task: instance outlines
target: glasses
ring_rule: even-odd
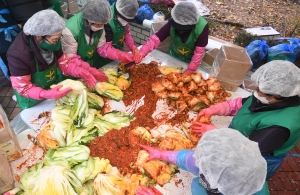
[[[45,40],[50,44],[55,44],[61,40],[61,36],[60,38],[56,38],[50,41],[51,40],[48,40],[45,36],[44,40]]]

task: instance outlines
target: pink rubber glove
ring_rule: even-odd
[[[134,57],[133,54],[131,54],[121,51],[117,49],[112,46],[112,42],[107,42],[101,47],[97,48],[97,50],[98,54],[102,57],[111,59],[112,60],[118,60],[122,62],[127,63],[134,61]]]
[[[158,159],[163,160],[169,162],[173,164],[176,164],[176,159],[179,151],[167,151],[158,149],[144,145],[142,145],[140,144],[139,146],[149,152],[150,155],[149,160]]]
[[[242,98],[237,98],[233,100],[228,100],[209,107],[210,108],[202,109],[197,116],[196,121],[200,121],[200,117],[205,116],[203,117],[209,118],[214,115],[223,116],[234,116],[242,106]]]
[[[67,88],[63,90],[60,91],[59,89],[63,87],[63,85],[59,85],[52,89],[46,90],[45,90],[39,87],[37,87],[35,86],[30,89],[29,88],[28,97],[30,98],[38,100],[47,99],[56,99],[61,98],[67,95],[72,90],[71,88]]]
[[[94,76],[96,80],[100,82],[104,82],[107,81],[108,77],[106,76],[104,72],[98,69],[94,68],[89,65],[90,64],[80,59],[79,62],[80,60],[80,67],[86,70]]]
[[[140,63],[141,61],[148,53],[152,51],[158,47],[160,43],[160,39],[154,34],[155,35],[150,36],[147,41],[141,48],[139,52],[140,53],[134,56],[135,63]]]
[[[134,54],[135,50],[137,50],[137,47],[136,47],[133,39],[130,32],[130,26],[128,25],[126,25],[125,37],[124,39],[125,43],[134,55],[135,53]]]
[[[139,189],[136,191],[136,195],[162,195],[162,193],[156,189],[156,188],[152,186],[149,188],[145,186],[141,185]]]
[[[84,69],[84,68],[79,67],[74,64],[70,63],[68,67],[68,71],[67,69],[69,75],[76,77],[81,78],[85,81],[89,88],[93,88],[96,84],[96,82],[97,82],[95,78],[89,71]]]
[[[196,46],[194,52],[194,54],[187,68],[187,70],[183,73],[187,73],[194,72],[198,69],[199,64],[200,65],[204,55],[205,55],[205,47],[200,47]]]
[[[191,127],[192,131],[196,133],[200,136],[204,136],[202,135],[207,132],[212,130],[217,129],[212,123],[207,124],[198,122],[196,121],[194,121]]]
[[[84,65],[82,65],[82,61],[78,55],[75,55],[69,58],[65,54],[60,58],[58,60],[58,65],[59,69],[63,72],[64,75],[69,76],[69,75],[74,77],[81,78],[83,79],[90,88],[94,87],[96,84],[96,78],[85,68],[87,67],[80,67]]]

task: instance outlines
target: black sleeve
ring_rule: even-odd
[[[246,98],[242,98],[242,105],[247,101],[250,96]]]
[[[111,26],[109,24],[105,24],[104,27],[106,39],[106,43],[107,42],[113,41],[113,32]]]
[[[208,34],[209,30],[208,23],[204,28],[202,32],[197,39],[196,44],[196,46],[201,47],[205,47],[208,43]]]
[[[290,136],[290,130],[284,127],[275,125],[273,126],[255,131],[249,136],[249,139],[253,141],[258,142],[259,147],[262,155],[273,155],[274,150],[278,149],[284,145],[289,138]]]

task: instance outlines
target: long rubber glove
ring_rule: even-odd
[[[173,164],[176,164],[176,158],[179,151],[166,151],[162,150],[147,146],[143,145],[140,145],[140,147],[141,147],[149,152],[150,155],[149,160],[158,159],[166,161]]]
[[[70,58],[65,55],[64,55],[59,59],[58,60],[58,65],[59,69],[63,72],[64,75],[69,76],[69,75],[74,77],[81,78],[85,81],[88,86],[88,87],[93,88],[96,84],[96,80],[94,76],[87,70],[83,68],[79,67],[82,65],[77,61],[71,62]]]
[[[233,100],[228,100],[224,102],[208,107],[210,108],[202,109],[197,116],[196,121],[200,121],[198,120],[203,116],[207,118],[209,118],[214,115],[223,116],[234,116],[242,106],[242,98],[237,98]]]
[[[51,90],[44,90],[43,88],[35,86],[31,81],[31,75],[23,75],[25,76],[21,76],[15,77],[17,76],[11,76],[12,87],[21,95],[27,98],[31,98],[37,100],[43,100],[44,98],[51,99],[55,99],[63,97],[69,93],[72,89],[70,88],[64,89],[66,90],[59,91],[60,87],[57,86],[57,87]],[[49,95],[48,93],[44,91],[51,91]]]
[[[122,62],[127,63],[134,61],[134,55],[121,51],[117,49],[112,46],[112,42],[107,42],[101,47],[97,48],[97,51],[100,56],[104,58],[108,58],[112,60],[118,60]]]
[[[199,136],[203,136],[204,134],[205,133],[212,130],[217,129],[212,123],[207,124],[198,122],[196,121],[195,120],[192,124],[191,128],[193,132],[197,133]]]
[[[86,62],[81,59],[80,56],[76,55],[75,55],[70,58],[70,62],[73,63],[77,64],[78,66],[86,70],[94,76],[96,80],[100,82],[104,82],[107,81],[108,77],[105,74],[105,73],[100,70],[97,69],[90,66],[89,63]]]
[[[134,56],[135,62],[136,63],[140,63],[143,58],[150,52],[157,48],[158,47],[160,43],[160,39],[154,34],[155,35],[150,36],[147,41],[141,48],[139,52],[140,53]]]
[[[153,186],[149,187],[151,188],[145,187],[147,186],[140,185],[136,192],[136,195],[164,195]]]
[[[64,87],[61,85],[59,85],[52,89],[46,90],[45,90],[39,87],[37,87],[35,86],[30,89],[28,93],[28,97],[33,98],[31,99],[41,100],[46,98],[47,99],[56,99],[61,98],[65,96],[71,91],[72,91],[72,88],[67,88],[63,90],[60,91],[60,88]]]
[[[125,37],[124,39],[125,43],[131,51],[134,54],[138,53],[138,51],[137,47],[136,47],[133,39],[130,32],[130,28],[129,25],[126,25]]]
[[[204,55],[205,55],[205,47],[197,47],[196,45],[194,52],[194,54],[188,66],[186,71],[183,73],[187,73],[194,72],[198,69],[198,67],[200,64],[202,60]]]

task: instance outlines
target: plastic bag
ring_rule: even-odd
[[[286,154],[286,155],[278,157],[274,156],[263,156],[265,159],[267,163],[267,175],[266,180],[270,179],[279,169],[283,161],[286,156],[300,156],[297,154]]]
[[[279,44],[269,48],[268,51],[268,56],[267,61],[280,60],[284,60],[289,61],[294,63],[296,59],[294,56],[293,52],[290,47],[289,44]]]
[[[144,19],[152,20],[154,13],[150,6],[147,4],[145,4],[143,5],[140,7],[139,6],[138,12],[135,18],[136,18],[138,23],[142,24]]]
[[[254,70],[260,67],[261,63],[263,60],[267,55],[268,50],[269,46],[267,44],[266,40],[254,40],[256,41],[252,41],[245,49],[250,57],[253,64],[251,70]]]
[[[290,38],[288,39],[290,43],[290,48],[292,51],[295,59],[297,59],[297,58],[300,53],[300,39],[298,38]]]
[[[167,5],[165,6],[172,7],[172,9],[175,5],[175,4],[173,0],[151,0],[151,3],[160,4]]]
[[[165,19],[165,15],[160,11],[158,12],[156,12],[153,16],[153,21],[156,22],[163,22]]]
[[[3,61],[1,57],[0,58],[0,68],[7,79],[10,80],[10,78],[8,74],[8,69],[6,65]]]

